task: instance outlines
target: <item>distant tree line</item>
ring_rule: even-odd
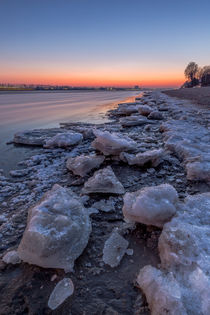
[[[197,63],[193,62],[190,62],[187,66],[184,72],[185,76],[187,79],[187,80],[183,85],[182,87],[188,88],[196,86],[210,86],[210,66],[199,67]]]

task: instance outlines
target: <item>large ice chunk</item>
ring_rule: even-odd
[[[63,133],[60,133],[56,135],[50,139],[46,141],[44,147],[47,148],[52,148],[56,147],[63,148],[69,147],[78,144],[83,138],[83,137],[81,133],[71,132],[67,132]]]
[[[136,146],[136,142],[129,138],[124,135],[117,133],[111,133],[107,131],[105,131],[95,130],[94,133],[96,137],[96,138],[92,143],[92,147],[101,152],[105,155],[119,155],[121,152],[126,151],[134,150]]]
[[[113,231],[111,235],[106,241],[104,245],[103,254],[103,260],[104,262],[112,267],[116,267],[120,262],[126,252],[128,245],[129,244],[127,240],[125,240],[117,231]]]
[[[142,268],[137,278],[137,282],[140,287],[144,292],[151,311],[151,315],[186,315],[188,314],[185,309],[182,302],[182,297],[180,288],[178,283],[172,274],[165,274],[161,271],[149,265]]]
[[[97,193],[101,193],[120,194],[124,194],[125,191],[123,186],[119,181],[112,170],[113,169],[109,166],[105,168],[95,172],[93,176],[90,178],[88,180],[84,185],[84,187],[82,191],[84,194]]]
[[[29,210],[28,217],[27,226],[20,244],[18,248],[19,257],[24,261],[33,264],[46,268],[60,268],[68,271],[73,269],[75,259],[80,256],[87,244],[91,230],[91,225],[87,211],[74,193],[69,189],[64,188],[56,184],[50,191],[46,193],[38,204]]]
[[[176,216],[168,223],[164,227],[159,240],[159,248],[162,265],[166,267],[170,266],[182,268],[186,266],[188,267],[197,265],[202,270],[210,271],[210,224],[209,226],[210,218],[210,193],[205,193],[187,197],[182,207],[182,211],[179,211],[177,216]]]
[[[209,297],[210,285],[210,223],[210,193],[205,193],[187,197],[184,203],[179,205],[179,210],[172,220],[164,225],[159,241],[159,250],[161,262],[161,269],[159,270],[149,266],[144,267],[141,271],[137,280],[138,283],[146,295],[152,314],[171,314],[210,315],[210,301]]]
[[[176,205],[178,201],[178,196],[176,191],[173,186],[167,184],[163,184],[158,186],[147,187],[132,193],[126,193],[124,197],[123,213],[126,221],[138,222],[159,227],[163,227],[163,225],[171,219],[176,212]]]
[[[66,165],[68,169],[72,171],[75,175],[79,175],[79,176],[83,177],[87,174],[92,170],[98,168],[103,162],[105,158],[103,157],[105,156],[89,155],[90,156],[80,155],[82,156],[72,157],[68,158]]]

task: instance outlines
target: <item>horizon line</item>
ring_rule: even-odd
[[[134,88],[138,89],[153,88],[177,88],[181,86],[179,85],[172,84],[166,85],[168,84],[158,85],[141,85],[137,84],[127,85],[78,85],[58,84],[52,84],[48,83],[44,84],[40,83],[18,83],[4,82],[0,82],[0,86],[24,86],[39,87],[37,86],[45,87],[49,86],[50,87],[59,87],[78,88],[92,88],[96,89],[103,88]]]

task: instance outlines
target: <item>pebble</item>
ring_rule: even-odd
[[[51,278],[51,282],[53,282],[57,277],[57,275],[55,273]]]
[[[131,250],[130,248],[126,250],[126,254],[130,256],[132,256],[134,252],[132,248]]]

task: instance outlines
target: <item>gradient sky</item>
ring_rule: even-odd
[[[14,83],[57,84],[99,86],[121,85],[121,86],[138,84],[142,86],[179,86],[184,80],[183,70],[189,61],[196,61],[201,66],[210,64],[210,1],[196,0],[111,0],[0,0],[0,27],[1,33],[0,56],[0,83]]]

